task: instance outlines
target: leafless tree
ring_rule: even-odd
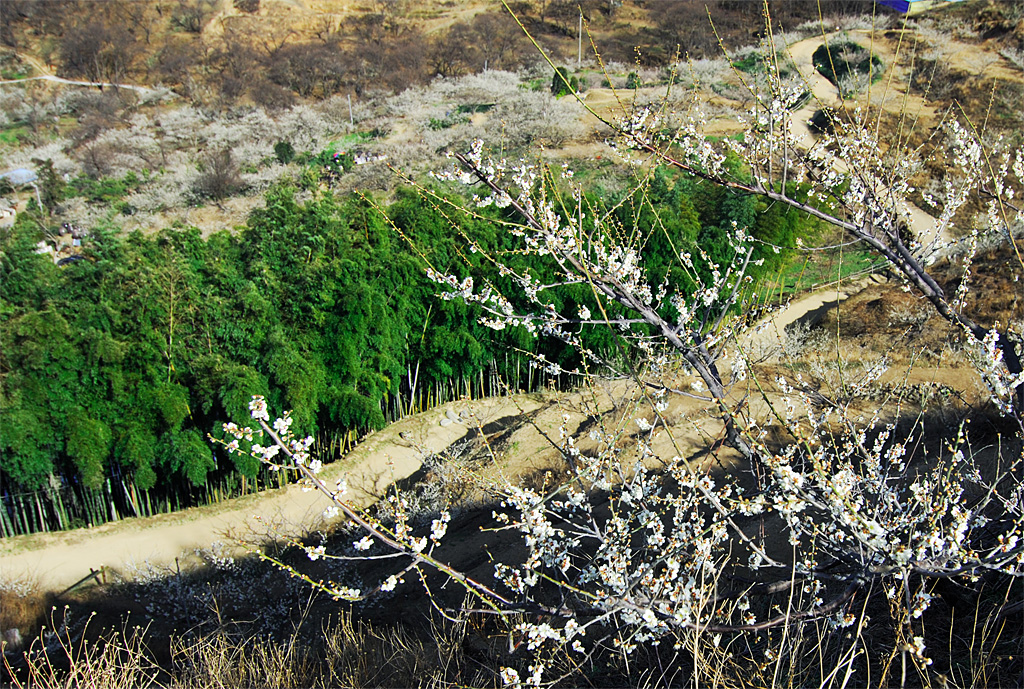
[[[61,71],[65,76],[79,77],[98,82],[104,81],[115,82],[125,81],[138,54],[138,48],[133,37],[127,32],[117,30],[101,18],[94,18],[81,25],[77,25],[65,32],[60,44]]]
[[[188,33],[200,34],[206,22],[215,9],[215,0],[178,0],[177,6],[172,13],[171,18],[172,23]]]
[[[479,61],[478,37],[470,26],[464,23],[457,23],[448,30],[445,35],[437,38],[432,42],[429,53],[430,64],[435,74],[444,77],[460,76],[474,69]]]
[[[204,161],[194,187],[194,192],[201,197],[219,201],[239,191],[242,186],[242,182],[238,168],[238,164],[229,148],[224,148],[208,156]]]

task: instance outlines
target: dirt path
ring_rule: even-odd
[[[41,60],[36,57],[20,52],[16,52],[15,54],[19,60],[28,64],[41,75],[48,76],[55,76],[55,72],[46,64]]]
[[[884,278],[877,274],[864,277],[821,288],[791,301],[787,306],[770,315],[739,337],[741,348],[756,361],[769,353],[777,351],[786,344],[786,328],[806,318],[816,319],[851,296],[874,284],[885,282]]]
[[[145,96],[156,97],[163,97],[169,94],[174,95],[168,90],[163,90],[140,86],[107,82],[97,82],[66,79],[49,74],[12,80],[0,80],[0,86],[7,85],[21,84],[34,81],[43,81],[67,85],[89,87],[120,89],[135,91]],[[32,61],[33,67],[38,68],[39,61]]]
[[[827,107],[840,107],[843,102],[836,87],[813,67],[813,54],[825,41],[832,42],[841,40],[844,34],[837,32],[803,40],[788,46],[787,53],[811,93],[811,97],[803,107],[793,112],[790,122],[790,129],[799,147],[806,151],[817,145],[817,138],[807,125],[817,110]],[[936,259],[942,247],[949,245],[953,242],[946,225],[940,227],[935,218],[908,200],[906,206],[911,230],[924,248],[923,253],[926,259]],[[906,107],[905,100],[900,99],[905,85],[887,77],[867,93],[866,104],[879,103],[895,103],[900,107]],[[851,170],[845,161],[837,161],[836,170],[848,174]],[[877,52],[879,46],[872,44],[871,49]],[[890,59],[887,69],[892,70],[893,66]],[[865,36],[860,35],[859,40],[863,44]]]
[[[92,528],[59,533],[29,535],[0,540],[0,581],[27,580],[46,590],[63,590],[102,565],[125,576],[149,567],[172,568],[180,557],[185,559],[219,542],[225,545],[227,553],[245,552],[232,544],[234,538],[254,539],[275,534],[297,537],[324,524],[323,511],[329,504],[327,498],[317,492],[305,492],[296,485],[206,507],[148,518],[129,519]],[[330,485],[344,476],[349,485],[352,503],[367,505],[391,483],[411,475],[420,467],[422,452],[439,452],[466,435],[470,426],[482,425],[540,407],[541,403],[533,396],[520,396],[516,399],[498,398],[453,403],[401,421],[369,437],[347,457],[324,468],[324,479]],[[453,422],[446,416],[447,411],[458,418],[461,412],[468,414],[464,421]]]
[[[235,539],[251,541],[278,536],[299,536],[324,526],[323,510],[330,505],[327,498],[316,492],[305,492],[296,485],[206,507],[147,518],[133,518],[88,529],[24,536],[0,540],[0,581],[27,580],[46,590],[63,590],[102,566],[125,577],[150,568],[173,568],[177,562],[194,558],[197,552],[221,544],[226,555],[245,552]],[[350,488],[350,500],[357,505],[368,505],[392,483],[412,475],[420,468],[422,455],[441,451],[465,436],[470,428],[547,408],[555,417],[549,423],[555,437],[561,407],[581,404],[570,396],[561,396],[557,402],[543,401],[536,395],[519,395],[514,398],[502,397],[452,403],[403,420],[370,436],[348,456],[324,468],[323,478],[329,486],[344,476]],[[868,282],[849,284],[838,297],[835,290],[821,290],[794,301],[752,332],[745,346],[768,346],[778,340],[787,325],[844,297]],[[527,467],[546,442],[539,441],[518,447],[518,462]]]
[[[102,88],[124,89],[137,92],[144,96],[163,97],[176,95],[168,89],[160,89],[144,86],[106,82],[99,82],[74,80],[58,77],[50,67],[36,57],[19,52],[15,55],[23,62],[30,65],[38,74],[34,76],[11,80],[0,80],[0,86],[19,84],[34,81],[43,81],[65,85]]]

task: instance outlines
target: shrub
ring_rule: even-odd
[[[815,69],[839,88],[844,79],[857,79],[864,76],[870,84],[880,79],[884,70],[884,66],[881,59],[856,43],[846,41],[831,44],[825,43],[814,52],[812,59]]]
[[[171,21],[173,25],[188,33],[200,34],[209,16],[213,13],[215,8],[213,0],[178,0],[177,5],[171,12]]]
[[[274,145],[274,150],[275,156],[279,163],[286,164],[291,163],[295,156],[295,150],[290,142],[281,140]]]
[[[835,119],[837,116],[834,110],[826,107],[815,111],[809,119],[808,124],[809,128],[819,133],[826,134],[830,134],[834,133],[835,125]]]
[[[550,89],[552,94],[556,97],[560,97],[564,95],[571,94],[579,90],[579,83],[577,77],[573,76],[566,67],[557,67],[553,76]]]
[[[199,197],[219,201],[240,191],[243,186],[239,171],[239,167],[230,149],[226,148],[208,156],[199,167],[199,175],[195,181],[192,190]]]

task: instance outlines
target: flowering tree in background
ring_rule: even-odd
[[[532,613],[518,628],[536,658],[527,668],[504,668],[501,678],[508,684],[544,682],[544,650],[558,648],[584,659],[599,646],[611,645],[627,655],[641,643],[666,643],[714,654],[723,636],[787,628],[813,620],[855,632],[829,682],[842,683],[852,670],[868,598],[883,590],[890,603],[898,649],[924,672],[929,662],[919,619],[932,599],[934,581],[996,573],[1024,576],[1024,484],[1020,456],[1024,372],[1018,334],[966,308],[972,257],[986,233],[1009,239],[1023,218],[1012,202],[1024,179],[1024,152],[986,143],[969,124],[947,119],[942,143],[924,154],[948,157],[945,198],[930,200],[942,213],[922,226],[911,200],[910,178],[923,153],[885,135],[866,112],[838,120],[808,148],[791,120],[803,92],[769,68],[739,137],[711,139],[697,105],[681,116],[661,107],[632,107],[621,121],[605,120],[623,157],[672,167],[726,189],[797,209],[841,230],[885,260],[897,280],[927,301],[976,351],[977,368],[1013,437],[994,449],[974,446],[968,428],[935,437],[921,414],[908,420],[899,403],[867,413],[850,399],[821,404],[804,380],[764,373],[744,313],[752,297],[751,272],[765,250],[765,240],[736,224],[723,247],[673,246],[674,270],[685,279],[653,281],[641,258],[658,225],[627,233],[614,215],[591,202],[570,171],[489,156],[482,141],[453,156],[455,165],[436,177],[476,189],[476,203],[506,209],[506,230],[519,241],[513,253],[487,255],[505,282],[480,281],[429,268],[443,298],[477,304],[491,329],[523,328],[532,334],[556,338],[578,351],[580,366],[572,372],[586,387],[602,376],[631,378],[641,393],[631,410],[634,427],[600,419],[584,440],[564,424],[556,441],[566,464],[565,480],[540,490],[509,482],[501,486],[495,528],[520,532],[526,558],[497,563],[493,582],[472,580],[437,557],[452,517],[441,511],[423,534],[407,518],[397,495],[393,522],[375,520],[346,501],[343,485],[326,486],[307,454],[310,441],[291,437],[287,415],[273,422],[261,398],[251,405],[256,427],[225,429],[271,466],[297,471],[364,532],[352,545],[357,556],[402,558],[404,565],[368,591],[320,583],[335,596],[352,600],[392,589],[410,572],[432,568],[453,579],[497,614]],[[740,469],[725,474],[689,457],[662,414],[675,396],[702,398],[722,426],[703,452]],[[954,248],[949,229],[968,198],[986,198],[985,220]],[[947,294],[929,267],[940,253],[962,262],[964,278],[955,294]],[[599,353],[580,335],[587,328],[613,332],[614,347]],[[865,392],[883,370],[878,366],[854,386]],[[555,375],[564,372],[555,361],[537,361]],[[487,252],[467,236],[468,251]],[[543,281],[530,264],[548,266]],[[631,198],[643,207],[642,185]]]

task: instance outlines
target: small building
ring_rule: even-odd
[[[902,14],[912,15],[919,14],[926,11],[939,8],[963,1],[964,0],[878,0],[879,4],[893,9]]]

